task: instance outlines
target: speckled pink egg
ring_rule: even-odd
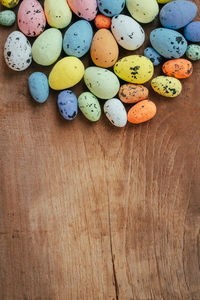
[[[42,7],[40,3],[36,0],[23,0],[20,5],[19,7],[18,14],[18,26],[21,32],[23,32],[26,36],[33,37],[37,36],[43,32],[45,28],[46,24],[46,20],[44,12]]]
[[[68,3],[71,9],[75,14],[81,18],[85,19],[89,21],[94,20],[97,14],[97,9],[98,11],[97,5],[97,1],[95,0],[67,0]]]

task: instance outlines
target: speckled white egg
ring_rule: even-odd
[[[28,68],[30,65],[32,61],[31,47],[30,43],[24,34],[19,31],[13,31],[8,37],[5,44],[4,49],[4,56],[6,63],[8,67],[16,71],[22,71]]]
[[[139,48],[144,42],[145,38],[145,34],[143,29],[139,23],[132,18],[128,16],[120,14],[120,15],[113,17],[112,20],[111,29],[114,36],[120,46],[128,50],[135,50]]]
[[[104,112],[111,123],[117,127],[124,127],[127,123],[127,113],[124,106],[120,100],[116,98],[112,98],[114,99],[107,100],[104,105]]]

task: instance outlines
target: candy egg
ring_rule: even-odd
[[[154,91],[163,96],[168,97],[176,97],[180,94],[182,90],[182,86],[181,82],[177,79],[172,77],[164,76],[158,76],[151,81],[151,85]]]
[[[98,8],[97,7],[97,1],[95,0],[67,0],[68,3],[70,7],[75,14],[81,18],[85,19],[89,21],[92,21],[96,16]],[[54,1],[56,0],[52,0]]]
[[[78,101],[76,96],[72,91],[68,90],[63,90],[65,91],[60,92],[58,96],[58,100],[57,102],[60,113],[63,117],[64,119],[68,120],[72,120],[77,116],[78,110]]]
[[[200,46],[195,44],[190,44],[192,45],[189,45],[186,52],[186,56],[190,59],[194,61],[200,60]]]
[[[47,99],[49,95],[49,87],[48,80],[46,75],[40,72],[35,72],[30,75],[28,80],[29,90],[34,100],[39,103],[44,103]]]
[[[16,19],[15,13],[13,11],[9,10],[3,10],[5,11],[1,11],[0,14],[0,25],[7,26],[12,26],[14,23]]]
[[[141,23],[149,23],[153,21],[158,14],[159,12],[159,7],[156,0],[126,0],[126,5],[129,12],[134,19]]]
[[[174,60],[170,60],[164,63],[162,67],[163,73],[168,76],[177,78],[178,79],[182,79],[187,78],[192,75],[193,69],[192,63],[189,61],[185,59],[176,59]]]
[[[111,17],[117,15],[119,15],[124,8],[125,6],[125,0],[97,0],[98,6],[99,9],[102,14],[106,16]]]
[[[157,109],[155,103],[149,100],[144,100],[135,104],[128,112],[128,120],[129,122],[135,124],[139,124],[148,121],[153,118],[156,114]]]
[[[90,121],[95,122],[99,120],[101,115],[101,108],[98,100],[92,93],[88,92],[85,92],[81,94],[78,99],[78,104],[80,109],[86,118]]]
[[[184,31],[184,35],[186,39],[192,42],[200,42],[200,21],[195,21],[193,22],[192,22],[185,27]]]
[[[160,64],[162,60],[162,56],[155,50],[151,47],[147,47],[144,51],[144,56],[150,59],[154,66],[156,66]]]
[[[95,26],[99,29],[106,28],[104,29],[109,29],[111,26],[111,18],[108,17],[100,14],[96,16],[95,19]]]
[[[45,0],[44,3],[44,7],[45,13],[47,20],[48,24],[52,27],[61,29],[66,27],[70,24],[72,17],[72,13],[68,5],[66,0]]]
[[[0,3],[4,6],[8,8],[14,8],[18,4],[20,0],[0,0]]]
[[[127,103],[135,103],[148,98],[149,92],[147,88],[141,85],[127,84],[125,84],[121,86],[119,93],[119,97],[122,102]]]
[[[127,123],[127,113],[124,106],[120,100],[116,98],[112,98],[114,99],[107,100],[104,105],[104,112],[111,123],[117,127],[124,127]]]

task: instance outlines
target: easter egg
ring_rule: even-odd
[[[37,63],[44,66],[48,66],[52,64],[57,60],[60,55],[62,48],[62,35],[61,33],[58,29],[52,28],[45,30],[41,35],[37,37],[32,46],[32,50],[33,60]]]
[[[68,3],[70,7],[75,14],[81,18],[85,19],[89,21],[91,21],[95,19],[97,12],[98,8],[97,7],[97,1],[95,0],[67,0]],[[54,1],[56,0],[52,0]]]
[[[99,120],[101,115],[101,108],[98,100],[92,93],[88,92],[85,92],[81,94],[78,99],[78,104],[80,109],[85,117],[90,121],[94,122]]]
[[[152,78],[154,71],[154,67],[152,63],[149,59],[144,56],[138,55],[131,55],[125,57],[121,59],[115,64],[114,69],[115,74],[120,78],[125,81],[132,83],[142,84],[148,81]]]
[[[117,127],[124,127],[127,123],[127,113],[124,106],[120,100],[116,98],[114,98],[106,101],[104,105],[104,112],[106,116],[111,123]]]
[[[186,52],[186,56],[190,59],[194,61],[200,60],[200,46],[195,44],[190,44],[192,45],[189,45]]]
[[[108,17],[100,14],[96,16],[95,19],[95,26],[99,29],[106,28],[104,29],[109,29],[111,26],[111,18]]]
[[[187,48],[187,42],[182,34],[174,30],[169,29],[165,28],[157,28],[150,33],[150,41],[152,45],[153,48],[161,55],[166,58],[178,58],[182,57],[185,53]]]
[[[128,112],[128,120],[129,122],[135,124],[139,124],[148,121],[153,118],[156,114],[157,109],[155,103],[149,100],[144,100],[135,104]]]
[[[49,87],[48,80],[46,75],[40,72],[35,72],[30,75],[28,80],[29,90],[33,99],[37,102],[40,103],[44,103],[47,99],[49,95]]]
[[[78,110],[78,101],[76,96],[72,91],[68,90],[63,90],[65,91],[60,92],[58,96],[58,100],[57,102],[60,113],[63,117],[64,119],[68,120],[72,120],[77,116]]]
[[[15,13],[13,11],[9,10],[3,10],[5,11],[1,11],[0,14],[0,25],[7,26],[12,26],[14,23],[16,19]]]
[[[125,0],[97,0],[98,6],[99,9],[102,14],[106,16],[111,17],[117,15],[119,15],[124,8],[125,6]]]
[[[72,87],[78,83],[82,78],[84,74],[84,66],[82,62],[78,58],[74,57],[65,57],[57,62],[50,73],[49,78],[49,84],[52,89],[57,90],[61,90],[66,89]]]
[[[182,90],[182,86],[181,82],[177,79],[172,77],[164,76],[158,76],[151,81],[151,85],[154,91],[163,96],[168,97],[174,97],[178,96],[181,92]]]
[[[182,79],[187,78],[192,75],[193,69],[192,63],[189,61],[185,59],[176,59],[174,60],[170,60],[164,63],[162,67],[163,73],[168,76],[177,78],[178,79]]]
[[[147,88],[142,85],[126,84],[125,84],[121,86],[119,92],[119,97],[122,102],[127,103],[135,103],[148,98],[149,92]]]
[[[173,1],[175,0],[157,0],[157,2],[161,4],[165,4],[169,2]]]
[[[193,22],[192,22],[185,27],[184,31],[184,35],[186,39],[192,42],[200,42],[200,21],[195,21]]]
[[[129,12],[134,19],[141,23],[149,23],[153,21],[158,14],[159,12],[159,7],[156,0],[126,0],[126,5]]]
[[[109,30],[105,29],[99,29],[94,36],[91,47],[90,52],[92,60],[94,64],[100,67],[107,68],[113,66],[116,62],[118,58],[119,54],[119,50],[118,45],[112,34]]]
[[[171,29],[179,29],[185,26],[192,21],[195,17],[197,13],[197,8],[196,4],[190,1],[184,0],[178,0],[170,2],[163,6],[160,12],[160,21],[163,27],[165,27]]]
[[[44,9],[48,24],[52,27],[61,29],[66,27],[70,24],[72,17],[72,13],[68,5],[66,0],[45,0],[44,3]]]
[[[106,69],[97,67],[89,67],[85,70],[84,79],[85,83],[89,90],[97,97],[101,99],[110,99],[114,97],[118,92],[120,87],[120,84],[118,79],[116,75],[110,71]]]
[[[86,54],[89,50],[92,42],[93,34],[93,30],[89,22],[85,20],[81,20],[74,23],[69,27],[65,33],[63,41],[63,49],[67,55],[72,56],[81,57]]]
[[[162,56],[155,50],[151,47],[147,47],[144,51],[144,56],[151,60],[151,62],[152,62],[154,66],[156,66],[160,64],[162,60]]]
[[[31,48],[31,46],[25,35],[19,31],[13,31],[8,37],[5,44],[4,49],[4,55],[5,61],[10,68],[16,71],[22,71],[28,68],[30,65],[32,61]]]
[[[34,0],[23,0],[20,5],[19,7],[18,14],[18,26],[21,32],[23,32],[26,36],[33,37],[37,36],[43,32],[45,28],[46,24],[46,20],[43,9],[41,5],[38,1]]]
[[[120,46],[128,50],[135,50],[139,48],[144,43],[145,37],[144,31],[140,25],[139,23],[138,23],[132,18],[128,16],[124,15],[121,14],[112,18],[111,29],[114,36]]]
[[[0,3],[4,6],[8,8],[14,8],[18,4],[20,0],[0,0]]]

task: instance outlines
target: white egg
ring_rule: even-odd
[[[124,127],[127,123],[127,113],[124,106],[120,100],[116,98],[112,98],[114,99],[107,100],[104,105],[104,111],[107,117],[111,123],[117,127]]]

